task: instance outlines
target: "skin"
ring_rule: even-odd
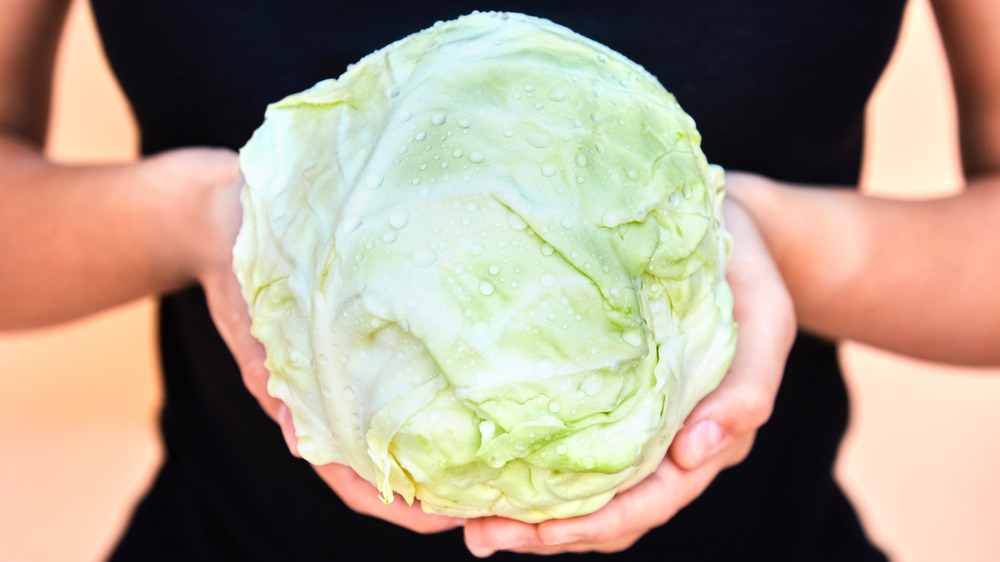
[[[1000,268],[1000,246],[982,234],[1000,205],[1000,66],[992,64],[1000,50],[1000,21],[997,0],[938,0],[935,5],[950,58],[960,109],[961,141],[969,188],[956,197],[924,202],[895,202],[832,189],[799,189],[751,174],[730,173],[725,215],[736,245],[728,274],[736,300],[735,316],[741,327],[736,359],[724,382],[694,409],[657,472],[592,515],[531,525],[501,518],[462,520],[426,514],[400,501],[383,507],[371,486],[343,465],[316,466],[317,473],[356,511],[382,518],[424,534],[464,525],[467,547],[479,557],[501,550],[542,553],[623,550],[698,496],[718,472],[744,459],[757,430],[768,418],[796,324],[830,338],[850,338],[920,357],[968,363],[998,363],[1000,354],[993,343],[1000,327],[1000,294],[992,290]],[[241,219],[237,195],[242,182],[234,152],[208,147],[185,148],[118,165],[68,166],[48,161],[43,153],[54,55],[68,0],[0,0],[0,197],[0,283],[8,298],[0,299],[0,329],[25,329],[70,320],[138,298],[201,282],[205,289],[213,318],[241,368],[247,388],[281,427],[293,454],[297,447],[288,409],[267,394],[263,348],[249,335],[249,320],[230,268],[230,252]]]
[[[833,339],[852,339],[917,358],[969,365],[994,365],[1000,362],[1000,347],[995,344],[1000,328],[1000,294],[994,288],[1000,273],[1000,247],[988,233],[1000,207],[1000,68],[995,62],[1000,51],[1000,3],[995,0],[937,0],[933,4],[947,51],[958,104],[960,146],[966,180],[965,189],[955,196],[921,201],[902,201],[870,197],[853,190],[813,188],[805,189],[749,174],[730,174],[727,191],[746,206],[757,221],[790,290],[801,327]]]
[[[585,516],[544,522],[534,525],[497,517],[470,520],[464,527],[466,542],[472,554],[485,557],[500,549],[543,554],[590,551],[611,552],[626,549],[651,529],[664,523],[702,492],[720,471],[743,460],[749,452],[757,429],[769,418],[781,377],[785,359],[795,335],[795,325],[790,298],[768,253],[748,214],[739,204],[728,202],[723,206],[726,223],[736,245],[727,272],[727,279],[734,293],[734,316],[741,327],[736,354],[729,372],[717,389],[704,398],[691,413],[655,472],[634,487],[616,495],[604,508]]]

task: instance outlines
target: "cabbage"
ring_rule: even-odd
[[[724,269],[729,243],[721,221],[722,170],[706,162],[694,122],[652,75],[616,52],[546,20],[509,13],[475,13],[416,33],[367,56],[340,76],[268,106],[264,123],[242,150],[244,222],[234,249],[235,269],[251,312],[253,333],[266,347],[270,393],[289,405],[303,457],[315,464],[344,463],[376,486],[387,503],[397,494],[431,512],[467,517],[496,514],[531,522],[592,512],[655,469],[687,414],[724,376],[733,355],[736,332]]]

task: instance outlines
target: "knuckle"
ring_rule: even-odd
[[[733,445],[735,449],[734,456],[727,466],[734,466],[746,459],[752,449],[754,443],[754,439],[752,435],[748,435],[746,438],[740,439]]]
[[[740,411],[742,411],[742,426],[748,430],[756,430],[765,424],[770,418],[773,412],[773,396],[756,387],[754,387],[743,394],[742,398]]]

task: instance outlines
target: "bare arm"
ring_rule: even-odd
[[[234,153],[216,149],[190,149],[172,152],[138,162],[108,166],[65,166],[46,160],[43,154],[54,57],[68,2],[64,0],[1,0],[0,9],[0,103],[0,283],[5,297],[0,300],[0,329],[28,328],[71,319],[140,297],[173,289],[192,282],[206,269],[228,258],[228,242],[238,224],[238,210],[235,204],[237,165]]]
[[[278,400],[268,395],[263,347],[250,335],[250,320],[231,267],[231,250],[242,218],[238,197],[242,182],[235,152],[209,148],[178,149],[132,163],[109,166],[66,166],[45,160],[43,153],[53,58],[68,0],[0,0],[0,167],[0,329],[19,329],[71,319],[140,297],[200,282],[205,290],[211,315],[239,366],[249,391],[281,426],[293,453],[297,446],[290,416]],[[317,472],[351,508],[421,532],[439,532],[462,523],[448,517],[428,515],[399,501],[389,510],[378,501],[375,488],[341,465],[316,466]]]
[[[1000,54],[1000,6],[996,0],[935,0],[935,5],[953,72],[959,106],[963,160],[968,181],[965,190],[957,196],[927,201],[896,201],[871,197],[847,190],[815,188],[802,189],[754,176],[733,174],[729,178],[730,193],[745,202],[760,225],[792,293],[800,323],[806,329],[833,338],[849,338],[920,358],[968,364],[1000,364],[1000,346],[995,345],[1000,329],[1000,293],[994,288],[1000,276],[1000,244],[992,234],[992,225],[1000,215],[1000,71],[994,62]]]

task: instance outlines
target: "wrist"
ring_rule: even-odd
[[[727,193],[745,208],[759,228],[765,243],[791,295],[799,322],[804,328],[821,333],[828,333],[822,326],[830,311],[842,305],[837,299],[859,274],[867,257],[865,239],[867,234],[851,209],[857,194],[847,190],[784,184],[759,175],[735,172],[728,174]]]
[[[782,213],[782,208],[789,208],[788,203],[782,201],[788,194],[783,192],[790,189],[766,177],[751,173],[736,171],[727,171],[725,188],[727,197],[742,208],[750,216],[780,272],[787,282],[790,254],[794,228],[787,224],[796,217],[787,212]]]
[[[236,154],[230,150],[213,148],[186,148],[172,150],[147,158],[142,164],[146,178],[156,192],[156,199],[162,201],[161,213],[166,214],[166,242],[170,245],[168,257],[174,276],[184,283],[195,282],[211,272],[230,267],[231,251],[241,220],[239,193],[242,183]]]

